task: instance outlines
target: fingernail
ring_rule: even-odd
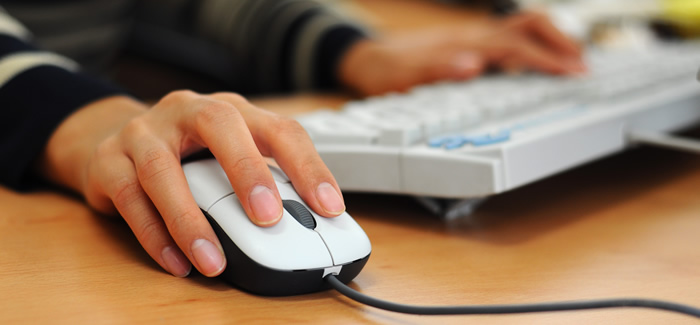
[[[280,203],[275,196],[272,190],[267,187],[262,185],[257,185],[251,192],[249,196],[249,201],[254,217],[259,225],[267,225],[276,223],[281,218],[283,211]]]
[[[188,276],[191,270],[191,265],[185,256],[176,248],[172,246],[167,246],[162,250],[161,257],[165,264],[168,271],[172,274],[177,277],[184,277]]]
[[[328,213],[334,215],[339,215],[345,211],[345,206],[343,201],[341,197],[334,187],[330,184],[326,182],[320,184],[317,188],[316,192],[316,196],[320,203],[323,209]]]
[[[199,271],[206,276],[214,276],[219,274],[225,267],[225,259],[222,250],[217,247],[212,243],[204,239],[196,239],[191,246],[193,256],[198,266]]]

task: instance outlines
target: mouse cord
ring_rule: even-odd
[[[635,299],[619,299],[601,300],[558,302],[527,304],[491,305],[447,306],[421,306],[401,304],[387,301],[368,296],[353,289],[343,283],[330,273],[325,279],[334,289],[352,300],[377,308],[400,313],[423,315],[449,315],[504,314],[563,311],[624,307],[650,308],[676,312],[700,318],[700,309],[691,306],[657,300]]]

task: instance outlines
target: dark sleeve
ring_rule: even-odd
[[[161,60],[168,61],[206,72],[226,82],[236,91],[247,93],[293,91],[331,88],[337,86],[337,69],[340,59],[349,47],[357,41],[368,37],[368,33],[364,28],[349,20],[332,7],[319,1],[303,0],[185,0],[166,1],[161,0],[145,0],[139,2],[140,6],[134,37],[137,51],[142,51]]]
[[[0,8],[0,184],[16,189],[27,188],[33,164],[41,153],[52,133],[62,120],[76,109],[101,98],[122,92],[116,88],[76,72],[78,68],[77,64],[70,60],[55,54],[39,51],[28,43],[30,35],[26,30]]]

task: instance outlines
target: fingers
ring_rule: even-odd
[[[312,142],[304,130],[296,121],[281,117],[271,117],[270,121],[275,121],[275,127],[261,130],[262,124],[257,124],[250,128],[261,131],[261,139],[268,145],[271,155],[288,175],[297,192],[310,207],[320,215],[327,217],[337,216],[344,212],[346,208],[339,187],[334,178],[315,150]]]
[[[282,215],[283,211],[281,200],[275,183],[265,161],[257,148],[255,143],[243,117],[235,106],[228,102],[202,96],[187,114],[185,127],[187,133],[198,135],[203,143],[207,145],[225,171],[241,204],[251,220],[259,226],[270,226],[278,222]]]
[[[140,187],[134,185],[133,188],[141,188],[146,195],[137,196],[144,202],[150,201],[156,208],[158,213],[153,209],[148,213],[127,210],[122,214],[126,220],[134,224],[133,231],[138,236],[145,232],[141,237],[146,238],[142,243],[147,250],[156,250],[152,247],[165,247],[159,251],[164,261],[177,260],[177,246],[201,273],[207,276],[219,275],[225,267],[226,263],[222,248],[216,236],[195,202],[190,192],[176,152],[163,140],[169,137],[154,134],[149,126],[145,125],[150,122],[136,119],[128,125],[124,141],[126,155],[131,158]],[[177,245],[164,245],[164,238],[172,237]],[[113,197],[115,204],[119,210],[120,193],[116,193]],[[127,201],[126,206],[134,203]],[[133,207],[126,207],[122,209],[130,209]],[[163,220],[158,223],[156,219]]]
[[[150,199],[139,185],[132,164],[130,172],[135,174],[121,180],[131,179],[131,182],[119,181],[115,182],[115,186],[113,194],[115,207],[124,218],[141,244],[150,256],[167,271],[178,277],[185,277],[190,273],[191,265],[189,261],[172,239],[160,215],[153,205]],[[131,165],[131,161],[123,166]]]
[[[542,41],[547,46],[560,53],[573,57],[580,57],[581,53],[581,50],[578,44],[564,34],[552,24],[551,20],[547,16],[536,13],[524,13],[511,18],[511,23],[520,26],[526,31]]]
[[[532,69],[551,74],[576,74],[584,72],[581,63],[577,60],[572,62],[570,58],[561,55],[522,33],[510,31],[509,29],[501,29],[479,45],[481,54],[485,60],[492,65],[497,66],[508,72]],[[471,44],[465,43],[465,50],[470,48]]]
[[[289,177],[299,195],[314,211],[323,216],[328,217],[337,216],[345,211],[345,205],[339,188],[334,178],[317,153],[311,140],[306,132],[296,121],[256,108],[241,97],[233,94],[222,93],[212,95],[212,97],[230,103],[236,107],[246,122],[260,153],[264,155],[274,157],[276,161]]]
[[[524,52],[522,56],[526,63],[533,63],[534,67],[546,72],[573,74],[583,73],[587,70],[581,58],[581,50],[577,44],[556,28],[546,16],[536,13],[525,13],[511,17],[506,23],[506,26],[519,32],[521,41],[519,43],[522,47]],[[545,59],[549,61],[545,63]]]
[[[103,193],[104,200],[111,198],[113,205],[123,217],[144,249],[159,265],[172,274],[179,277],[185,277],[190,273],[191,265],[187,258],[173,241],[161,217],[148,196],[141,187],[137,177],[133,162],[120,152],[117,146],[109,145],[101,145],[98,163],[92,165],[94,175],[102,179],[95,179],[91,182],[93,187],[104,183],[104,188],[98,192],[95,188],[91,193]],[[106,213],[108,208],[102,208]]]
[[[521,38],[513,38],[509,44],[504,44],[506,50],[509,54],[505,56],[503,60],[498,60],[497,65],[508,70],[517,70],[526,68],[531,68],[540,71],[552,74],[568,74],[576,72],[576,67],[572,67],[568,62],[557,55],[537,44]]]

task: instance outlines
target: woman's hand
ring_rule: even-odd
[[[573,74],[585,72],[585,67],[581,58],[581,52],[577,44],[558,31],[545,15],[527,12],[503,18],[494,18],[476,21],[455,27],[444,27],[420,31],[412,31],[406,35],[389,37],[382,39],[361,41],[351,47],[341,61],[338,73],[342,83],[364,95],[375,95],[391,91],[404,91],[416,85],[441,80],[463,80],[473,78],[479,75],[488,67],[494,67],[509,71],[517,71],[530,69],[552,74]]]
[[[125,97],[112,97],[90,104],[79,110],[62,123],[52,136],[38,167],[46,177],[81,193],[93,208],[104,214],[119,214],[125,219],[143,247],[156,262],[173,275],[183,277],[189,274],[192,264],[205,276],[217,276],[227,265],[219,241],[192,197],[180,163],[181,158],[207,147],[212,152],[225,171],[243,207],[252,221],[259,226],[270,226],[279,221],[283,212],[280,196],[263,156],[273,157],[289,177],[298,193],[313,210],[325,217],[337,216],[345,210],[341,193],[333,177],[316,152],[310,138],[296,121],[256,108],[239,95],[228,93],[202,95],[187,91],[178,91],[168,95],[150,109],[135,100]]]

